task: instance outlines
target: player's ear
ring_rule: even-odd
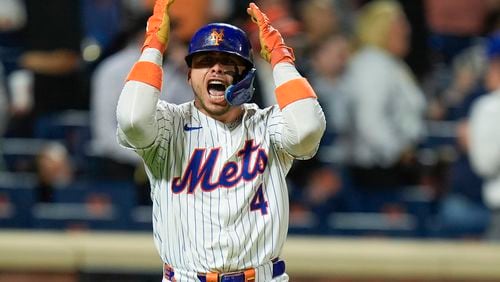
[[[191,86],[191,70],[193,69],[189,68],[187,72],[187,81]]]

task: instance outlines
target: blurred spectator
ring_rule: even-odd
[[[458,53],[452,60],[450,78],[445,81],[448,85],[446,89],[436,95],[432,95],[429,108],[429,118],[439,120],[451,121],[456,128],[456,142],[453,147],[436,144],[431,149],[438,154],[439,159],[437,164],[429,169],[435,175],[435,179],[442,179],[436,183],[429,183],[428,187],[432,187],[438,207],[438,227],[442,236],[465,237],[482,235],[488,223],[489,213],[483,201],[481,192],[482,180],[472,168],[468,151],[468,144],[467,131],[470,109],[473,103],[486,92],[484,85],[484,81],[487,65],[487,50],[488,41],[485,37],[499,30],[500,24],[500,14],[498,10],[492,10],[486,18],[483,26],[484,30],[480,36],[475,37],[474,44]],[[450,148],[454,154],[452,158],[443,158],[441,152],[450,152]],[[437,175],[440,171],[445,173]]]
[[[487,64],[486,50],[487,46],[487,37],[499,31],[500,31],[500,9],[490,11],[483,24],[484,29],[480,36],[476,36],[472,45],[459,52],[453,59],[450,66],[450,78],[440,82],[444,86],[436,85],[435,94],[430,102],[429,117],[438,120],[450,120],[454,121],[467,116],[471,103],[478,97],[486,92],[483,82]],[[439,74],[432,79],[438,80]],[[444,90],[439,88],[445,88]]]
[[[469,60],[482,57],[474,55],[482,52],[476,48],[477,52],[469,48],[476,43],[478,36],[482,35],[488,24],[488,15],[493,8],[491,4],[496,1],[452,0],[425,0],[424,5],[425,16],[429,30],[429,35],[427,39],[427,46],[431,60],[431,70],[427,76],[425,86],[429,95],[429,117],[433,119],[449,119],[448,103],[454,103],[459,99],[450,96],[460,96],[466,88],[473,86],[475,74],[469,73],[462,63],[474,62]],[[462,58],[455,60],[460,53]]]
[[[439,236],[460,238],[467,237],[481,237],[489,224],[489,210],[485,205],[482,195],[483,180],[472,167],[469,153],[468,126],[470,109],[474,102],[485,94],[484,80],[488,64],[488,39],[483,37],[476,37],[474,44],[457,54],[451,63],[451,81],[449,86],[439,97],[439,112],[437,116],[435,110],[431,118],[448,120],[456,122],[456,137],[457,141],[456,156],[448,165],[447,175],[441,195],[436,195],[439,204],[438,215]],[[500,26],[500,12],[495,10],[490,12],[484,23],[484,31],[482,36],[487,36],[498,31]],[[436,102],[431,108],[436,109]]]
[[[470,119],[468,137],[469,135],[469,151],[473,167],[484,180],[483,190],[483,194],[485,202],[492,212],[492,216],[489,228],[487,232],[487,237],[491,239],[500,240],[500,132],[496,128],[500,119],[500,34],[495,34],[489,40],[487,50],[489,61],[485,81],[487,89],[490,93],[478,99],[474,104],[471,112]]]
[[[301,24],[303,32],[302,39],[304,46],[304,55],[307,57],[312,56],[311,52],[319,46],[316,45],[323,43],[325,39],[333,35],[341,34],[349,38],[352,33],[353,21],[357,7],[355,1],[335,0],[297,0],[294,9]]]
[[[359,48],[350,63],[346,77],[347,81],[346,92],[349,98],[349,109],[352,123],[345,137],[349,140],[343,149],[346,154],[345,160],[349,167],[349,173],[354,184],[359,187],[370,188],[394,188],[403,185],[413,185],[419,183],[419,168],[415,156],[415,149],[424,135],[424,121],[425,99],[410,70],[402,59],[408,53],[410,46],[410,28],[401,6],[396,1],[382,0],[369,2],[361,8],[356,28],[356,37]]]
[[[451,78],[448,87],[440,94],[433,98],[429,111],[429,118],[436,120],[448,120],[455,121],[466,115],[463,111],[465,106],[478,96],[484,93],[483,84],[483,80],[486,62],[484,43],[478,43],[464,50],[456,56],[451,65]]]
[[[315,48],[327,38],[335,34],[343,33],[348,28],[341,26],[340,13],[336,9],[334,0],[305,0],[299,2],[297,10],[299,19],[300,19],[302,24],[304,35],[306,54],[310,55],[309,51]]]
[[[347,38],[340,34],[332,34],[317,43],[310,56],[309,69],[307,76],[316,92],[325,114],[327,121],[327,128],[321,144],[320,151],[318,158],[325,162],[339,162],[338,151],[342,146],[337,146],[334,144],[343,140],[335,140],[339,132],[344,132],[348,130],[349,122],[348,99],[345,87],[345,73],[351,53],[350,43]]]
[[[470,109],[474,102],[485,93],[484,80],[488,64],[487,52],[489,40],[485,37],[498,32],[500,27],[500,10],[492,9],[484,19],[483,30],[480,35],[474,37],[474,42],[471,46],[464,49],[453,58],[451,65],[451,73],[447,87],[443,92],[436,95],[435,100],[430,102],[430,118],[456,122],[457,135],[456,157],[448,165],[441,195],[436,195],[439,204],[438,215],[438,226],[440,235],[450,237],[460,237],[481,236],[489,222],[489,211],[484,202],[481,189],[483,181],[472,168],[471,162],[468,150],[468,122]]]
[[[324,111],[327,122],[327,128],[318,153],[316,157],[307,161],[294,163],[288,179],[292,182],[291,217],[291,226],[305,226],[308,220],[320,233],[327,231],[327,219],[331,212],[348,210],[350,205],[345,196],[345,191],[339,171],[334,164],[339,160],[334,152],[337,148],[336,143],[336,133],[344,130],[347,123],[347,104],[343,86],[343,77],[350,55],[350,46],[348,40],[343,35],[333,33],[317,42],[311,52],[309,59],[307,76],[316,93]]]
[[[27,25],[25,31],[26,50],[20,58],[20,66],[34,73],[33,90],[33,109],[24,124],[27,127],[24,132],[17,132],[21,135],[32,135],[33,129],[31,128],[42,116],[47,117],[64,110],[71,109],[88,109],[88,93],[83,74],[80,68],[80,47],[82,36],[80,9],[79,1],[54,0],[50,1],[26,0],[27,18]],[[43,134],[43,132],[39,132],[34,135]]]
[[[348,204],[342,197],[342,183],[341,179],[336,171],[328,166],[324,165],[320,165],[316,162],[307,161],[305,166],[309,166],[309,174],[300,181],[296,181],[291,185],[292,191],[292,196],[290,202],[290,224],[293,226],[310,226],[316,229],[315,231],[322,232],[326,231],[328,218],[331,212],[336,211],[346,211]]]
[[[481,237],[484,233],[489,222],[489,211],[484,203],[481,191],[482,183],[482,179],[472,170],[468,153],[468,139],[467,134],[468,120],[462,120],[457,127],[457,144],[458,150],[456,159],[451,163],[448,169],[448,178],[445,185],[448,191],[444,191],[443,195],[437,195],[439,201],[439,207],[437,216],[438,220],[437,224],[439,236],[455,238],[474,237]]]
[[[36,158],[36,168],[38,183],[38,202],[52,202],[52,194],[54,190],[64,187],[71,183],[73,181],[74,171],[70,158],[66,149],[63,145],[57,142],[49,143],[42,147]]]

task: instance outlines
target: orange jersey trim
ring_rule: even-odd
[[[285,108],[289,104],[302,99],[311,98],[317,98],[315,93],[308,81],[304,78],[298,78],[289,81],[277,87],[275,91],[278,104],[281,109]]]
[[[162,86],[162,68],[156,64],[151,62],[144,61],[140,61],[135,64],[129,74],[126,80],[127,81],[133,80],[142,82],[152,86],[160,90]]]

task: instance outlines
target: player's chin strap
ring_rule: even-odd
[[[240,105],[244,103],[248,102],[252,99],[254,91],[253,83],[255,76],[256,68],[251,68],[245,76],[244,78],[239,81],[235,84],[231,85],[226,89],[225,94],[225,98],[228,102],[230,104],[234,106]]]

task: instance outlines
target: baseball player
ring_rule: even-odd
[[[136,151],[144,160],[151,185],[151,196],[153,204],[153,225],[155,246],[164,264],[164,281],[233,281],[288,281],[284,262],[280,257],[288,227],[288,194],[285,177],[295,159],[307,159],[315,154],[325,128],[325,119],[314,92],[308,82],[300,76],[295,67],[293,50],[286,46],[279,32],[271,26],[268,19],[253,2],[246,10],[259,28],[261,54],[272,66],[278,104],[264,109],[258,109],[257,105],[248,103],[252,97],[255,72],[249,40],[242,30],[234,26],[221,23],[208,24],[197,31],[191,40],[186,61],[189,67],[187,79],[195,95],[194,101],[179,105],[166,103],[158,98],[162,84],[162,55],[166,49],[169,36],[169,9],[173,0],[156,0],[153,14],[147,24],[146,38],[140,59],[131,70],[120,97],[117,108],[118,136],[120,144]]]

